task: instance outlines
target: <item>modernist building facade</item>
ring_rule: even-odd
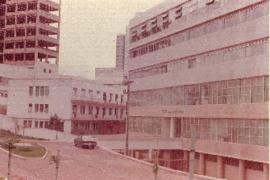
[[[33,72],[18,78],[8,79],[7,97],[3,103],[6,102],[6,120],[8,121],[17,123],[20,127],[29,128],[50,128],[50,119],[55,115],[57,115],[61,121],[62,126],[59,130],[74,134],[116,134],[124,132],[125,106],[126,100],[124,96],[122,87],[112,87],[104,85],[94,80],[84,79],[72,76],[64,76],[57,73],[48,75],[42,71],[42,72],[38,74]]]
[[[136,15],[129,23],[126,38],[126,55],[129,78],[134,82],[131,86],[130,103],[130,130],[135,132],[156,135],[166,138],[179,138],[181,145],[181,150],[172,150],[168,157],[167,165],[177,169],[188,170],[181,163],[188,162],[188,154],[190,150],[190,140],[194,133],[196,148],[196,173],[225,178],[230,180],[237,179],[241,180],[264,179],[269,179],[269,159],[268,155],[269,145],[269,125],[268,110],[269,96],[268,51],[269,47],[268,36],[268,10],[269,2],[265,0],[193,0],[183,1],[167,1],[144,12]],[[183,161],[174,161],[174,159],[183,159]]]
[[[37,61],[55,64],[58,64],[59,60],[59,27],[60,19],[59,15],[60,11],[60,6],[58,2],[47,0],[2,0],[0,3],[0,64],[22,65],[32,67],[36,64]]]

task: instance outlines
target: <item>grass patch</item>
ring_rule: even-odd
[[[25,157],[31,157],[35,158],[42,157],[45,155],[46,151],[46,149],[45,148],[41,146],[36,144],[37,143],[30,143],[34,146],[17,147],[11,150],[12,154],[14,154]],[[1,146],[5,149],[8,150],[8,148],[4,146]]]
[[[0,139],[1,139],[5,140],[10,138],[11,137],[17,136],[15,137],[18,139],[22,139],[37,140],[46,140],[44,139],[40,138],[28,137],[30,136],[15,135],[15,134],[11,132],[6,130],[0,129]]]

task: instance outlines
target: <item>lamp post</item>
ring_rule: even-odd
[[[125,139],[125,155],[128,155],[128,151],[129,147],[128,148],[129,140],[129,119],[128,121],[129,113],[129,102],[130,88],[130,84],[134,82],[135,81],[130,81],[127,76],[125,76],[123,81],[123,85],[126,86],[127,86],[127,90],[125,91],[124,89],[124,94],[127,94],[126,110],[126,115],[125,130],[126,134]]]
[[[193,125],[191,125],[191,131],[190,146],[189,167],[189,180],[193,180],[194,179],[194,175],[195,159],[195,154],[196,138],[196,133],[195,126]]]

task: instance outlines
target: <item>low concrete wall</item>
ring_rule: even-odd
[[[20,130],[19,134],[26,136],[38,138],[41,138],[51,140],[56,140],[68,142],[73,142],[73,141],[76,136],[68,133],[62,132],[58,132],[53,130],[38,128],[28,128],[24,129],[24,133],[23,130]]]

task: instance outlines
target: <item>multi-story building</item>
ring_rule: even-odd
[[[268,111],[269,95],[268,52],[269,44],[268,29],[269,1],[262,0],[170,0],[156,6],[151,9],[136,15],[130,22],[127,29],[126,58],[128,62],[127,66],[130,79],[135,82],[131,85],[130,104],[130,131],[161,136],[163,138],[178,138],[181,143],[181,148],[172,150],[168,156],[172,161],[168,162],[173,168],[185,170],[181,163],[188,162],[191,141],[195,141],[195,173],[224,178],[231,180],[237,179],[244,180],[262,179],[267,180],[269,176],[269,159],[268,155],[269,145],[269,124]],[[174,159],[184,159],[178,162]]]
[[[38,61],[47,63],[58,64],[59,58],[59,26],[60,20],[59,16],[60,8],[59,3],[51,0],[1,0],[0,5],[0,64],[22,65],[29,67],[33,67]]]
[[[122,84],[123,79],[124,75],[125,55],[125,35],[123,34],[119,35],[117,35],[116,40],[116,66],[111,68],[96,68],[95,71],[95,79],[104,83],[104,84],[108,84],[117,85]]]
[[[123,72],[125,60],[125,34],[120,34],[122,35],[117,35],[116,42],[116,69],[122,70]]]
[[[126,98],[124,96],[123,87],[113,87],[104,85],[94,80],[84,79],[72,76],[64,76],[57,73],[47,74],[41,69],[40,74],[31,69],[27,69],[28,73],[24,73],[21,77],[13,78],[8,80],[7,90],[3,96],[2,101],[4,108],[5,121],[9,123],[15,123],[23,127],[32,128],[50,128],[51,118],[56,114],[61,120],[61,126],[59,130],[75,134],[115,134],[124,132],[125,107]],[[6,67],[20,69],[20,67],[6,65]]]

